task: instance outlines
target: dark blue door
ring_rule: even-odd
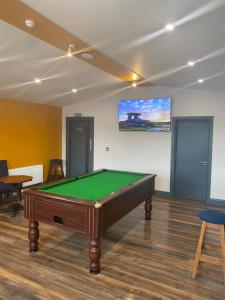
[[[94,118],[90,117],[80,117],[78,118],[74,117],[69,117],[66,119],[67,121],[66,131],[67,147],[66,176],[73,176],[82,175],[89,172],[93,171],[93,158],[94,150],[93,152],[94,134]]]
[[[209,159],[211,156],[211,142],[210,129],[211,124],[209,119],[199,118],[193,119],[183,118],[175,120],[175,124],[174,167],[174,195],[176,198],[180,198],[197,200],[206,201],[210,178],[209,174],[211,165]]]

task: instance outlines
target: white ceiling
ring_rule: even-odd
[[[189,87],[193,89],[202,89],[221,92],[225,92],[225,0],[106,0],[23,0],[23,2],[80,38],[151,81],[156,85],[176,87]],[[2,21],[0,25],[0,97],[21,99],[59,105],[64,105],[74,102],[97,98],[109,93],[113,93],[127,85],[118,79],[76,58],[66,58],[56,59],[65,54],[63,52]],[[169,33],[162,30],[166,23],[175,23],[176,29]],[[46,78],[39,86],[31,82],[35,77]],[[197,64],[192,68],[185,66],[188,60],[196,60]],[[197,78],[207,78],[203,84],[196,84]],[[73,87],[79,89],[77,94],[69,93]]]

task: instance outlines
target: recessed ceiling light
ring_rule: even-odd
[[[94,58],[94,55],[90,53],[83,53],[82,52],[81,57],[86,60],[90,60]]]
[[[28,19],[26,20],[25,21],[25,25],[29,28],[34,28],[36,24],[33,20]]]
[[[73,88],[75,89],[72,89],[72,93],[77,93],[77,89]]]
[[[135,80],[139,79],[138,78],[137,74],[135,73],[132,74],[132,79]]]
[[[133,87],[136,87],[137,85],[136,81],[135,83],[134,81],[132,84]]]
[[[198,83],[204,83],[204,79],[200,78],[199,80],[198,78]]]
[[[41,83],[41,79],[39,78],[35,78],[34,80],[36,84],[40,84]]]
[[[195,62],[193,61],[189,61],[187,64],[188,66],[193,67],[195,64]]]
[[[165,25],[165,29],[168,31],[172,31],[176,28],[175,27],[173,24],[169,23],[170,24]]]

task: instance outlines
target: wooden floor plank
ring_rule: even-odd
[[[198,213],[205,208],[204,204],[194,201],[167,199],[162,199],[154,196],[152,221],[144,221],[144,206],[140,206],[108,230],[102,241],[102,258],[101,262],[102,268],[101,274],[92,277],[88,272],[88,239],[82,233],[68,231],[44,224],[40,224],[40,252],[33,254],[28,253],[27,222],[23,217],[23,211],[15,217],[10,217],[0,214],[0,299],[46,300],[101,299],[106,300],[117,299],[136,300],[147,299],[170,300],[225,300],[222,268],[201,263],[200,270],[196,280],[191,280],[191,272],[199,235],[201,223],[198,217]],[[211,229],[206,237],[207,242],[215,246],[219,246],[218,237]]]

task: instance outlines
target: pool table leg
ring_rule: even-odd
[[[39,225],[38,221],[34,220],[29,220],[29,228],[28,232],[29,244],[29,252],[37,252],[38,250],[38,245],[39,231],[38,227]]]
[[[151,220],[152,204],[152,198],[148,198],[150,199],[146,200],[145,205],[145,220]]]
[[[90,273],[94,275],[100,273],[100,266],[101,248],[101,242],[99,238],[91,238],[89,244],[89,249],[90,267]]]

